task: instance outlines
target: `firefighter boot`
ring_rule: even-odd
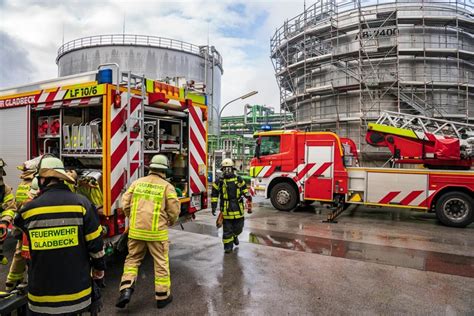
[[[239,241],[238,236],[234,236],[234,240],[233,241],[234,245],[238,246],[239,245]]]
[[[120,308],[124,308],[130,301],[131,297],[133,293],[133,288],[127,288],[120,291],[120,296],[116,304],[116,307]]]
[[[233,244],[232,242],[228,244],[225,244],[224,247],[224,252],[227,254],[232,252],[233,248]]]
[[[172,302],[173,298],[171,294],[164,300],[158,300],[157,303],[157,308],[160,309],[164,308],[165,307],[170,303]]]

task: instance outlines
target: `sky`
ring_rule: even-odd
[[[260,93],[245,100],[233,103],[226,108],[223,115],[238,115],[243,112],[242,108],[245,103],[256,104],[265,104],[279,110],[279,92],[270,57],[270,38],[285,20],[303,12],[303,0],[281,0],[239,1],[228,0],[160,1],[126,1],[104,0],[99,1],[45,0],[41,1],[29,0],[16,1],[0,0],[0,88],[54,78],[58,75],[55,60],[58,48],[64,42],[83,37],[104,34],[121,34],[125,23],[125,33],[173,38],[197,45],[206,45],[209,37],[209,44],[214,45],[223,57],[224,73],[222,77],[222,97],[221,104],[254,90]]]

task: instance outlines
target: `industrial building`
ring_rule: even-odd
[[[354,139],[366,158],[377,159],[378,149],[365,144],[364,137],[368,122],[375,120],[385,110],[460,121],[467,123],[474,121],[474,5],[472,1],[451,0],[421,1],[397,0],[393,1],[350,1],[320,0],[310,6],[306,7],[302,13],[286,21],[276,31],[271,39],[271,57],[280,91],[281,107],[294,113],[294,121],[286,125],[287,128],[336,131],[339,135]]]
[[[122,34],[100,35],[81,38],[73,40],[64,44],[59,48],[56,60],[58,67],[58,73],[60,77],[96,70],[99,65],[107,63],[117,63],[122,71],[130,71],[135,74],[176,84],[180,84],[179,80],[195,81],[196,87],[204,90],[208,96],[207,102],[209,107],[213,107],[219,111],[221,98],[221,77],[223,73],[223,61],[221,56],[214,46],[199,46],[179,40],[152,36]],[[214,122],[216,111],[209,111],[209,119],[210,123]],[[211,130],[217,131],[217,126],[210,125]]]
[[[248,174],[249,163],[254,154],[255,140],[252,135],[258,131],[264,129],[270,129],[274,130],[283,129],[284,125],[292,121],[294,116],[291,113],[283,111],[276,113],[274,108],[264,105],[254,105],[246,104],[244,107],[243,115],[226,116],[221,118],[220,134],[210,134],[208,141],[208,151],[211,160],[220,159],[224,156],[229,157],[235,160],[238,170]],[[211,161],[209,165],[213,165]]]

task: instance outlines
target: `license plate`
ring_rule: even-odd
[[[201,208],[201,195],[196,195],[191,197],[191,207],[194,207],[196,210],[200,210]]]

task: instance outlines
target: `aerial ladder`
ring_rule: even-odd
[[[463,123],[423,116],[392,112],[387,111],[382,114],[375,123],[369,123],[366,138],[367,143],[373,146],[380,147],[387,147],[393,155],[391,159],[394,163],[407,164],[422,164],[426,167],[432,169],[471,169],[474,158],[474,124]]]

